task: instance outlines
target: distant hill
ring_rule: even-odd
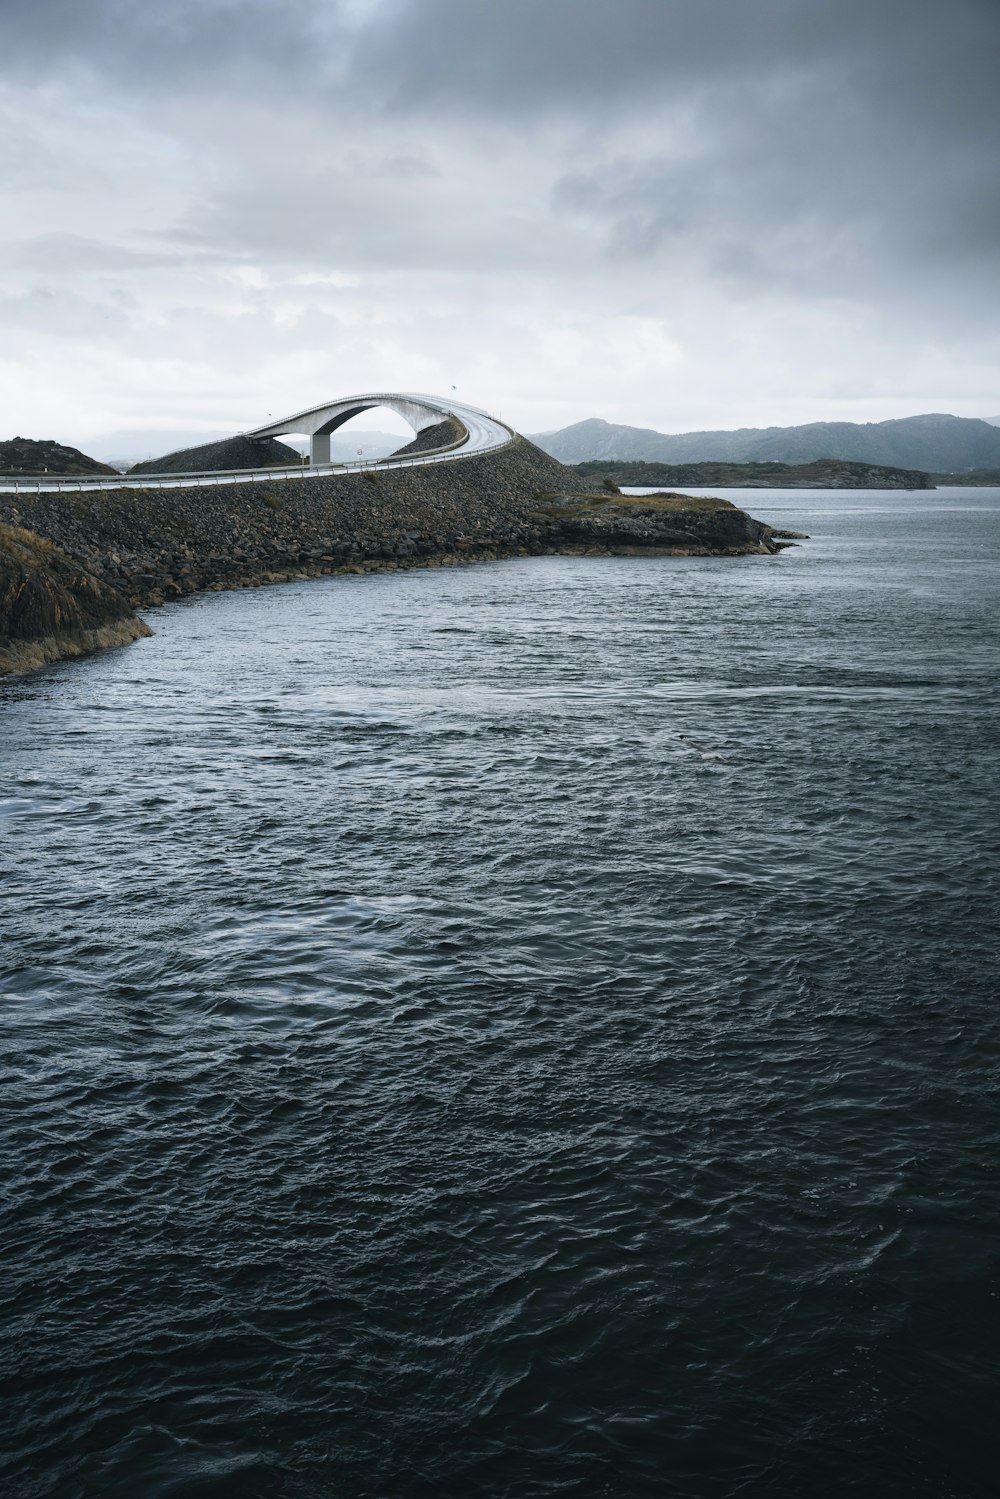
[[[356,429],[346,426],[331,435],[331,462],[349,462],[363,459],[372,460],[389,456],[414,439],[412,435],[390,434],[379,431]]]
[[[462,424],[452,417],[447,417],[444,421],[423,429],[402,446],[398,447],[390,456],[399,457],[414,455],[425,452],[430,452],[454,446],[466,436],[466,430]]]
[[[148,474],[163,472],[204,472],[295,464],[301,462],[303,447],[293,447],[274,439],[253,439],[240,435],[219,441],[186,448],[134,464],[127,471],[131,473]],[[331,462],[345,462],[384,458],[398,451],[411,451],[414,442],[401,435],[358,430],[331,442]]]
[[[151,459],[155,454],[173,452],[225,439],[231,434],[224,431],[197,431],[173,429],[151,429],[121,429],[92,436],[88,440],[88,448],[119,472],[124,472],[137,463]]]
[[[143,474],[190,472],[214,472],[299,464],[302,456],[298,451],[274,439],[267,438],[253,440],[243,436],[236,436],[225,440],[182,450],[134,465],[128,473]]]
[[[532,435],[531,440],[557,460],[570,464],[602,459],[634,460],[674,464],[715,461],[744,463],[765,461],[800,464],[820,459],[836,459],[914,470],[951,473],[1000,466],[1000,429],[986,421],[943,414],[930,414],[867,424],[821,422],[796,426],[666,434],[650,429],[613,424],[591,418],[555,432]]]
[[[1000,487],[1000,467],[989,469],[979,469],[965,470],[958,473],[936,473],[928,476],[935,486],[973,486]]]
[[[795,465],[759,462],[745,464],[710,462],[679,465],[616,460],[596,460],[575,465],[576,471],[588,477],[608,479],[619,485],[630,487],[674,486],[691,487],[771,488],[897,490],[920,490],[936,488],[933,478],[924,472],[841,460],[820,459],[808,464]]]
[[[35,476],[46,474],[63,475],[94,475],[116,473],[114,469],[86,455],[77,449],[51,440],[30,440],[19,436],[7,441],[0,441],[0,474]]]
[[[177,429],[118,429],[93,438],[87,445],[105,461],[123,472],[137,464],[153,461],[154,454],[171,454],[229,440],[231,433],[212,431],[201,433]],[[331,439],[331,459],[336,462],[386,457],[408,439],[404,435],[353,427],[352,423],[334,433]],[[300,453],[308,450],[308,439],[289,438],[287,444]]]

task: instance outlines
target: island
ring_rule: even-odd
[[[577,473],[589,478],[608,479],[616,484],[636,487],[665,485],[698,487],[840,489],[891,490],[923,490],[936,488],[937,476],[921,471],[846,460],[824,458],[801,464],[766,461],[739,462],[711,461],[674,464],[659,462],[622,460],[592,460],[573,465]],[[955,477],[946,482],[964,482]]]

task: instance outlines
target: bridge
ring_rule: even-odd
[[[379,407],[387,408],[402,418],[417,433],[453,417],[465,430],[465,435],[456,446],[465,454],[471,451],[487,451],[511,440],[510,430],[476,408],[431,396],[388,392],[343,398],[247,431],[243,435],[251,439],[272,438],[289,435],[308,435],[310,439],[310,464],[315,467],[330,462],[330,434],[362,412]]]
[[[310,438],[309,463],[253,469],[134,475],[0,478],[0,493],[31,493],[90,490],[193,487],[284,478],[296,479],[452,461],[504,448],[514,440],[513,430],[477,407],[433,396],[395,392],[380,392],[340,398],[241,433],[250,440],[302,434]],[[378,407],[386,407],[402,417],[417,434],[452,418],[457,425],[457,436],[441,447],[396,458],[338,464],[330,462],[330,434],[359,414]]]

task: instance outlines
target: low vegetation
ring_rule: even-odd
[[[112,645],[122,644],[151,633],[147,625],[135,615],[120,593],[87,571],[47,539],[22,527],[0,523],[0,676],[28,670],[60,658]]]
[[[566,493],[538,492],[535,497],[540,507],[548,514],[558,514],[564,517],[575,517],[589,513],[611,515],[617,511],[634,514],[651,513],[707,513],[738,508],[731,501],[715,496],[696,496],[674,492],[662,492],[645,495],[632,495],[605,492],[595,493]]]

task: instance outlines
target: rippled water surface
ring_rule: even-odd
[[[921,1496],[951,1499],[995,1493],[998,1318],[997,697],[1000,490],[884,496],[759,492],[741,497],[754,513],[814,537],[776,559],[554,559],[316,581],[193,599],[155,613],[156,638],[0,687],[3,887],[3,1383],[0,1488],[17,1499],[326,1499],[330,1496]]]

